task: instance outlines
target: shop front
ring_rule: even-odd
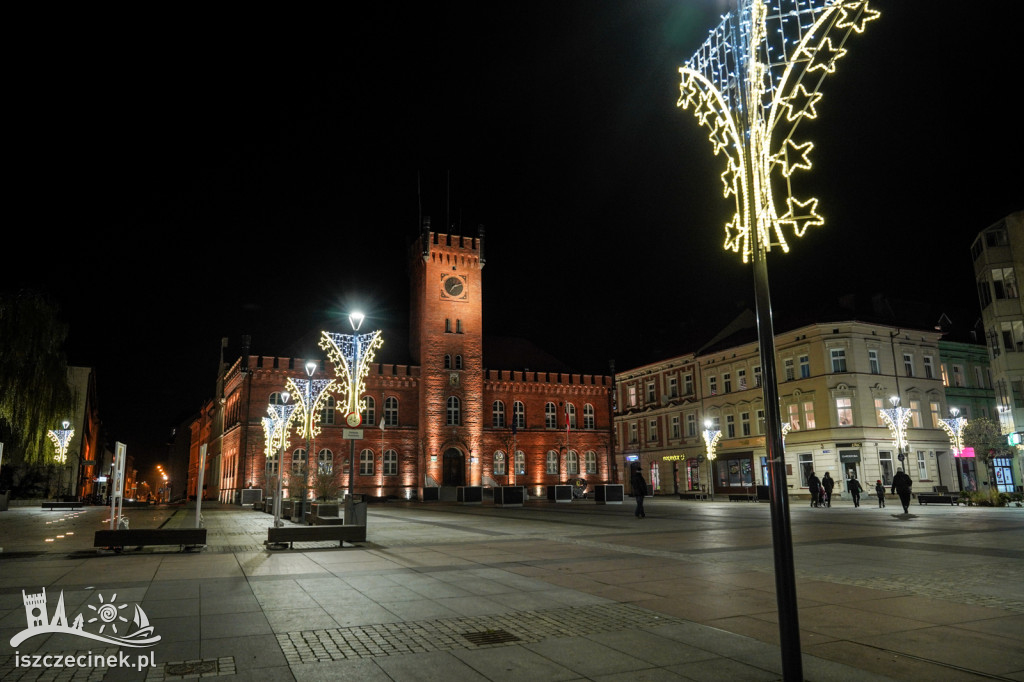
[[[715,494],[741,494],[754,495],[756,483],[754,476],[754,458],[752,450],[747,452],[737,452],[721,453],[713,463],[713,481]]]

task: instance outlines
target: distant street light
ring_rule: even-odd
[[[897,395],[889,398],[892,407],[887,409],[881,409],[880,413],[884,422],[889,428],[893,436],[895,446],[899,454],[898,459],[909,477],[909,466],[906,460],[909,453],[909,446],[906,429],[912,413],[911,409],[900,407],[900,399]]]
[[[708,473],[708,481],[710,500],[714,500],[714,484],[712,468],[712,463],[716,457],[716,447],[721,438],[722,434],[721,430],[712,428],[714,423],[710,420],[705,420],[704,424],[703,437],[705,442]]]
[[[266,472],[268,476],[272,470],[271,463],[276,459],[277,478],[274,499],[274,528],[283,525],[280,519],[281,505],[283,467],[283,451],[288,445],[288,425],[296,406],[287,404],[290,397],[289,392],[285,391],[280,394],[281,402],[268,405],[268,417],[263,417],[263,423],[266,441],[265,455],[267,462]]]
[[[67,459],[67,452],[69,443],[74,434],[74,429],[70,427],[70,423],[67,419],[62,422],[62,429],[52,430],[48,430],[48,435],[53,443],[55,448],[54,461],[61,466],[58,470],[58,478],[57,495],[61,496],[63,488],[63,474]]]
[[[298,518],[304,519],[308,482],[309,461],[311,452],[311,441],[321,430],[318,419],[323,403],[335,386],[334,380],[326,379],[312,380],[318,365],[315,361],[308,361],[305,366],[308,379],[288,378],[287,387],[291,394],[296,396],[297,402],[292,420],[296,422],[299,435],[305,439],[306,449],[305,459],[299,472],[301,479],[301,496]]]

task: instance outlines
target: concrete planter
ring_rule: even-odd
[[[521,507],[525,500],[526,494],[526,490],[524,486],[501,486],[493,489],[494,503],[497,506],[507,507],[512,506]]]
[[[547,487],[547,497],[548,501],[556,502],[560,503],[565,502],[567,503],[572,501],[572,485],[551,485]]]
[[[598,504],[622,504],[624,499],[624,486],[621,484],[605,484],[595,486],[595,502]]]
[[[461,504],[482,504],[482,486],[459,486],[457,489],[457,502]]]

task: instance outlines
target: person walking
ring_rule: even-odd
[[[829,507],[831,506],[832,493],[836,482],[831,477],[829,472],[826,472],[821,482],[823,491],[824,492],[823,499],[824,506]]]
[[[851,474],[848,480],[848,490],[850,493],[856,509],[859,506],[861,491],[863,490],[857,479],[855,474]]]
[[[897,493],[899,497],[905,513],[908,513],[911,491],[912,482],[909,476],[904,472],[902,468],[898,468],[897,473],[894,477],[892,487],[892,492]]]
[[[645,518],[644,503],[644,498],[648,491],[647,486],[640,469],[638,465],[632,469],[631,484],[632,493],[635,498],[636,502],[635,514],[636,518]]]
[[[885,489],[880,478],[876,483],[875,490],[878,500],[878,508],[885,508]]]
[[[811,497],[811,507],[818,507],[820,503],[821,482],[812,470],[808,476],[807,481],[808,487]]]

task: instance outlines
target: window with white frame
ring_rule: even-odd
[[[996,299],[1014,299],[1018,297],[1016,286],[1014,271],[1011,266],[1006,268],[993,268],[991,272],[994,293]]]
[[[398,399],[392,396],[384,399],[384,408],[382,418],[382,425],[390,427],[398,425]]]
[[[784,371],[785,381],[793,381],[795,378],[794,362],[792,358],[784,358]]]
[[[371,426],[376,424],[375,401],[373,397],[367,396],[364,398],[365,404],[365,408],[362,413],[362,421],[363,425]]]
[[[370,449],[363,449],[360,453],[360,459],[359,474],[365,476],[373,476],[375,467],[374,464],[374,452]]]
[[[917,460],[918,476],[919,480],[923,481],[928,479],[927,463],[926,458],[926,452],[918,449],[917,454]]]
[[[924,374],[925,378],[930,379],[936,378],[934,357],[930,355],[925,355],[923,358]]]
[[[953,382],[953,387],[965,387],[966,385],[964,377],[964,371],[962,365],[952,364]]]
[[[726,437],[731,438],[735,438],[736,435],[735,418],[733,414],[727,414],[726,417]]]
[[[333,396],[328,396],[321,411],[318,416],[318,423],[328,425],[332,425],[335,423],[336,401]]]
[[[882,410],[886,409],[885,406],[885,402],[883,398],[874,398],[874,403],[876,422],[876,426],[886,426],[886,423],[882,415]]]
[[[291,470],[293,475],[301,474],[306,468],[306,450],[302,448],[295,450],[292,455]]]
[[[755,387],[762,387],[762,376],[761,367],[758,365],[753,368],[753,371],[755,383]]]
[[[646,403],[652,403],[656,402],[655,383],[652,381],[646,383]]]
[[[893,465],[892,453],[889,451],[879,451],[879,463],[880,477],[884,486],[887,487],[891,486],[895,472]]]
[[[941,423],[941,416],[940,403],[936,401],[930,401],[929,404],[931,416],[932,428],[942,428]]]
[[[722,374],[723,390],[724,393],[730,393],[732,390],[732,386],[731,373],[727,372]]]
[[[551,429],[558,428],[557,421],[557,412],[556,405],[552,402],[547,402],[545,405],[545,428]]]
[[[1019,352],[1024,351],[1024,321],[1017,320],[1013,321],[1005,321],[1000,323],[1000,331],[1003,341],[1003,349],[1008,352]]]
[[[570,428],[575,430],[577,428],[576,409],[574,404],[566,402],[565,407],[567,415]]]
[[[526,471],[525,466],[525,454],[522,450],[517,450],[515,457],[515,463],[514,463],[516,475],[525,475]]]
[[[914,370],[913,353],[902,353],[905,375],[908,377],[915,377]]]
[[[922,424],[921,413],[921,404],[920,400],[909,400],[910,412],[910,426],[914,428],[921,428]]]
[[[805,379],[810,377],[810,365],[809,356],[805,354],[806,355],[800,355],[798,359],[799,361],[799,371],[801,379]]]
[[[579,475],[579,468],[578,453],[574,450],[569,450],[567,454],[567,475]]]
[[[837,397],[835,401],[837,413],[838,423],[840,427],[853,426],[853,417],[852,398],[848,397]]]
[[[708,378],[708,386],[710,395],[716,395],[718,390],[717,383],[717,377],[711,374]]]
[[[492,403],[492,428],[505,428],[505,406],[503,401],[497,400]]]
[[[493,473],[496,475],[506,475],[506,462],[505,453],[501,451],[496,451],[493,456]]]
[[[629,443],[634,444],[638,442],[638,426],[636,422],[631,422],[629,425]]]
[[[675,376],[670,376],[668,379],[668,394],[670,398],[674,398],[678,397],[678,378]]]
[[[679,415],[672,415],[670,424],[671,432],[671,438],[674,440],[679,440],[681,437],[681,426],[680,419]]]
[[[747,390],[747,380],[746,369],[741,368],[737,370],[737,378],[738,390]]]
[[[814,401],[804,401],[802,405],[804,422],[807,429],[812,430],[816,428],[815,424],[814,407]]]
[[[460,399],[456,396],[449,396],[446,402],[446,425],[451,426],[456,426],[461,425],[461,404]]]
[[[846,350],[842,348],[835,348],[830,349],[830,353],[832,372],[837,373],[843,373],[847,372]]]
[[[631,407],[637,407],[637,399],[636,386],[631,384],[632,385],[627,386],[627,404]]]
[[[757,435],[764,435],[765,413],[763,409],[756,410],[757,427]]]
[[[688,413],[686,416],[686,429],[687,437],[695,437],[697,434],[697,417],[695,413]]]
[[[587,451],[585,454],[585,470],[587,474],[597,474],[597,456],[595,451]]]
[[[799,405],[795,404],[791,404],[787,406],[788,418],[788,422],[790,425],[791,431],[799,431],[801,427],[799,412]]]
[[[333,473],[333,454],[331,450],[327,449],[322,449],[318,454],[318,471],[322,474],[329,475]]]
[[[396,476],[398,473],[398,456],[396,450],[390,449],[384,452],[382,463],[382,472],[384,476]]]
[[[800,453],[798,456],[798,464],[801,487],[807,487],[808,483],[808,479],[813,470],[813,455],[810,453]]]
[[[941,379],[944,386],[946,387],[950,386],[949,372],[946,363],[941,363],[940,365]]]
[[[268,476],[276,476],[278,472],[278,464],[277,453],[274,453],[267,456],[265,464],[266,470]]]
[[[751,435],[750,420],[750,412],[740,412],[740,427],[741,435],[745,437]]]
[[[683,383],[684,395],[689,395],[693,394],[693,375],[688,373],[683,375]]]
[[[657,419],[650,419],[648,422],[648,441],[652,442],[657,441],[658,437],[657,432]]]
[[[869,370],[871,374],[881,374],[879,355],[878,350],[872,349],[868,349],[869,363]]]
[[[558,474],[558,454],[556,451],[550,450],[546,454],[546,474]]]
[[[515,427],[518,429],[523,429],[526,427],[525,410],[524,402],[519,401],[515,401],[513,407],[513,416]]]

